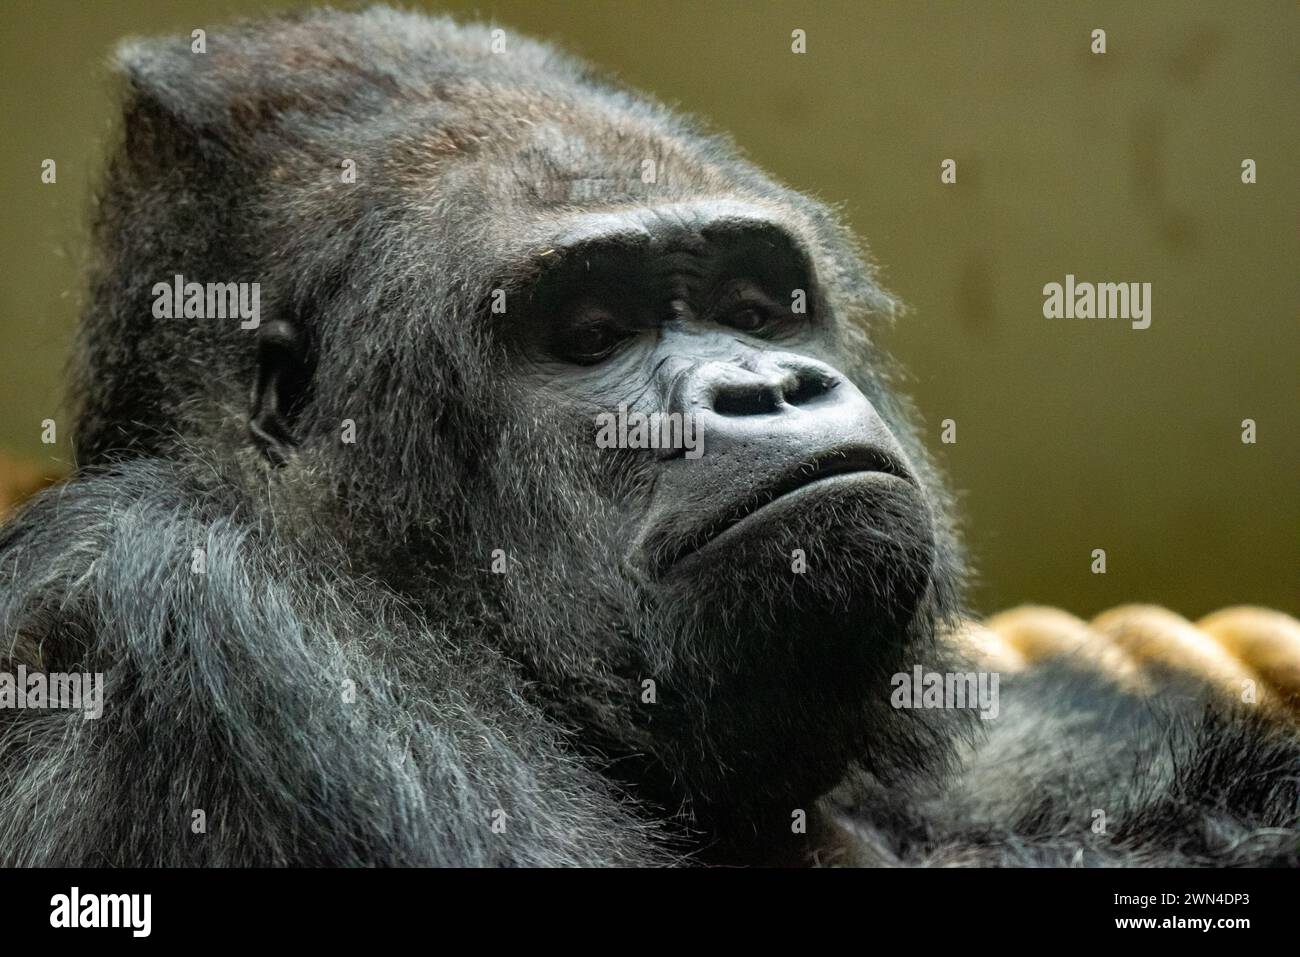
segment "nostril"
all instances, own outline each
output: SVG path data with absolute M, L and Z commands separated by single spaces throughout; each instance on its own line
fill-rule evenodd
M 713 410 L 720 415 L 731 416 L 759 415 L 775 412 L 781 404 L 782 398 L 781 390 L 775 385 L 753 383 L 744 385 L 731 385 L 720 388 L 715 392 L 713 399 Z
M 837 379 L 818 370 L 800 371 L 795 378 L 794 384 L 786 389 L 785 401 L 792 405 L 798 405 L 810 402 L 826 394 L 835 388 L 838 383 Z

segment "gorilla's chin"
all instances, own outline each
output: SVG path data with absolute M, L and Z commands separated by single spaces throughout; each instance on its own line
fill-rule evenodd
M 888 710 L 889 677 L 907 665 L 911 638 L 929 632 L 922 607 L 933 564 L 934 544 L 927 508 L 912 484 L 892 479 L 860 481 L 845 477 L 818 483 L 755 512 L 676 565 L 660 586 L 661 610 L 677 652 L 660 680 L 659 706 L 645 715 L 657 756 L 676 785 L 688 792 L 698 815 L 745 815 L 812 799 L 835 785 L 849 762 L 870 752 L 869 728 L 878 732 L 897 718 Z

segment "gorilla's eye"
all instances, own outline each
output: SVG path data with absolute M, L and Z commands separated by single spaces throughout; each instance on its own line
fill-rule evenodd
M 723 321 L 727 325 L 740 331 L 749 332 L 760 332 L 767 326 L 770 317 L 762 306 L 750 304 L 734 309 L 725 316 Z
M 627 337 L 627 332 L 615 318 L 602 310 L 584 311 L 574 317 L 562 330 L 555 345 L 556 354 L 567 361 L 584 365 L 595 364 L 610 356 Z
M 737 278 L 723 284 L 710 305 L 709 312 L 716 322 L 744 333 L 762 336 L 777 335 L 792 325 L 790 312 L 779 299 L 774 298 L 760 283 L 748 278 Z

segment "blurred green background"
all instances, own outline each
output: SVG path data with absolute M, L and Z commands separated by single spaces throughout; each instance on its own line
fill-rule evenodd
M 779 178 L 839 206 L 884 267 L 884 280 L 912 309 L 883 342 L 903 359 L 932 444 L 961 496 L 965 531 L 979 575 L 974 600 L 984 612 L 1027 601 L 1052 603 L 1084 616 L 1123 601 L 1153 601 L 1191 616 L 1245 601 L 1297 612 L 1300 449 L 1299 269 L 1300 17 L 1294 2 L 937 3 L 509 2 L 427 4 L 554 40 L 611 72 L 733 134 L 740 147 Z M 125 35 L 217 28 L 224 19 L 286 7 L 262 2 L 6 0 L 0 42 L 4 142 L 0 149 L 0 451 L 42 466 L 71 459 L 67 448 L 41 445 L 40 421 L 60 411 L 62 375 L 81 298 L 86 216 L 115 116 L 106 53 Z M 1050 321 L 1042 317 L 1042 286 L 1071 272 L 1081 280 L 1152 282 L 1153 321 L 1145 332 L 1120 321 Z M 940 421 L 957 420 L 957 444 L 939 445 Z M 941 185 L 938 164 L 957 160 L 958 184 Z M 1090 573 L 1093 548 L 1107 549 L 1107 575 Z M 58 184 L 40 183 L 40 163 L 57 159 Z M 1258 162 L 1258 184 L 1239 181 L 1243 158 Z M 1108 53 L 1089 52 L 1092 29 L 1106 29 Z M 1258 422 L 1258 444 L 1240 442 L 1242 419 Z M 789 52 L 794 28 L 807 32 L 807 53 Z

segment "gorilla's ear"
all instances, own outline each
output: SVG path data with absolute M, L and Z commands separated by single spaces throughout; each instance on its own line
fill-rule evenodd
M 249 428 L 254 443 L 273 464 L 279 466 L 285 462 L 297 442 L 292 430 L 294 414 L 304 400 L 310 377 L 309 351 L 305 332 L 295 324 L 284 320 L 274 320 L 261 324 L 257 338 L 257 373 L 252 395 Z

